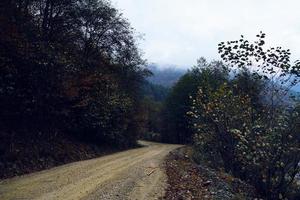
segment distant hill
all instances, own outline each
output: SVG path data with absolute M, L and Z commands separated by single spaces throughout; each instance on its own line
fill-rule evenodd
M 160 102 L 164 101 L 166 98 L 170 90 L 170 88 L 163 86 L 159 84 L 155 84 L 147 80 L 146 80 L 143 85 L 142 88 L 142 94 L 144 97 L 148 97 L 155 101 Z
M 154 74 L 148 78 L 148 81 L 154 84 L 159 85 L 170 88 L 171 87 L 179 80 L 181 76 L 185 74 L 187 70 L 178 68 L 177 66 L 171 65 L 163 65 L 165 66 L 154 64 L 150 64 L 148 67 L 148 69 Z

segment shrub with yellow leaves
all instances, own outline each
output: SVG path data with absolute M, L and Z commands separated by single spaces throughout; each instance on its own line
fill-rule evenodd
M 300 151 L 300 147 L 299 140 L 296 139 L 299 130 L 297 124 L 300 122 L 298 112 L 291 110 L 277 108 L 273 114 L 272 123 L 270 121 L 268 109 L 257 111 L 251 103 L 251 97 L 235 93 L 233 87 L 225 83 L 217 91 L 199 89 L 192 106 L 191 110 L 187 113 L 190 117 L 195 129 L 194 143 L 196 151 L 202 154 L 204 158 L 213 162 L 217 165 L 222 164 L 225 170 L 255 185 L 259 192 L 269 199 L 278 199 L 280 195 L 285 197 L 294 181 L 296 174 L 299 173 Z

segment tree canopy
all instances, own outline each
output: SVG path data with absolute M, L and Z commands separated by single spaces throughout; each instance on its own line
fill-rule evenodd
M 143 66 L 144 62 L 137 47 L 136 42 L 137 35 L 126 19 L 107 0 L 27 0 L 15 1 L 6 0 L 1 2 L 0 23 L 1 27 L 0 34 L 0 44 L 1 48 L 0 57 L 1 62 L 0 91 L 1 127 L 12 129 L 16 127 L 29 128 L 37 127 L 42 129 L 46 127 L 56 127 L 81 136 L 96 137 L 98 142 L 105 141 L 127 146 L 135 142 L 137 135 L 138 120 L 136 118 L 137 109 L 134 105 L 139 103 L 139 96 L 138 91 L 147 71 Z

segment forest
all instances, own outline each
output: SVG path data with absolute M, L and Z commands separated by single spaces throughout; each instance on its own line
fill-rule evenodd
M 142 139 L 166 143 L 190 145 L 193 150 L 193 159 L 198 163 L 205 163 L 215 169 L 222 169 L 255 187 L 259 195 L 264 199 L 300 199 L 300 189 L 297 181 L 300 171 L 300 109 L 299 94 L 293 90 L 300 81 L 300 60 L 292 62 L 290 50 L 279 47 L 269 47 L 265 43 L 266 33 L 259 32 L 254 42 L 248 40 L 242 35 L 237 40 L 220 42 L 217 47 L 221 60 L 209 61 L 201 56 L 187 71 L 179 69 L 169 69 L 161 70 L 147 62 L 138 46 L 140 36 L 118 9 L 107 0 L 2 0 L 0 5 L 0 178 L 7 178 L 75 161 L 88 159 L 109 153 L 139 147 L 138 140 Z
M 144 66 L 144 62 L 136 45 L 136 36 L 128 21 L 123 18 L 121 14 L 106 1 L 90 0 L 83 1 L 69 0 L 58 1 L 54 0 L 7 1 L 2 1 L 0 16 L 1 30 L 1 55 L 0 100 L 1 112 L 0 116 L 1 142 L 1 172 L 9 168 L 19 168 L 18 165 L 31 165 L 30 160 L 21 160 L 27 157 L 33 160 L 48 159 L 52 156 L 51 162 L 60 162 L 68 156 L 69 151 L 63 149 L 64 143 L 56 147 L 48 144 L 64 141 L 83 141 L 100 145 L 112 145 L 119 148 L 126 148 L 136 145 L 136 141 L 143 122 L 140 115 L 141 95 L 140 89 L 143 85 L 144 77 L 151 73 Z M 49 148 L 61 149 L 60 155 L 51 155 Z M 38 162 L 36 166 L 43 165 L 43 162 Z M 71 146 L 72 151 L 77 147 Z
M 217 46 L 222 60 L 209 62 L 204 58 L 200 58 L 195 66 L 181 78 L 172 89 L 165 102 L 161 117 L 164 124 L 160 132 L 162 141 L 175 143 L 192 144 L 194 148 L 194 159 L 200 163 L 204 162 L 215 168 L 221 168 L 237 177 L 253 185 L 262 196 L 267 199 L 299 199 L 299 188 L 295 183 L 299 168 L 300 157 L 299 152 L 299 96 L 292 88 L 299 83 L 299 60 L 292 64 L 290 60 L 290 51 L 277 47 L 265 48 L 265 33 L 260 32 L 256 37 L 256 41 L 250 42 L 242 35 L 239 40 L 222 42 Z

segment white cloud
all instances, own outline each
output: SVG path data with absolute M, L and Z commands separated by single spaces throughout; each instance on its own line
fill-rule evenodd
M 128 18 L 134 28 L 139 32 L 145 34 L 145 40 L 141 42 L 141 47 L 145 54 L 145 58 L 152 62 L 176 64 L 185 66 L 195 64 L 198 57 L 203 56 L 209 59 L 218 59 L 217 44 L 222 41 L 237 39 L 242 34 L 251 39 L 260 31 L 267 33 L 267 42 L 272 45 L 277 46 L 279 45 L 285 48 L 290 48 L 294 58 L 300 58 L 300 13 L 298 10 L 300 2 L 296 0 L 191 0 L 112 0 L 113 4 L 123 12 L 125 17 Z

